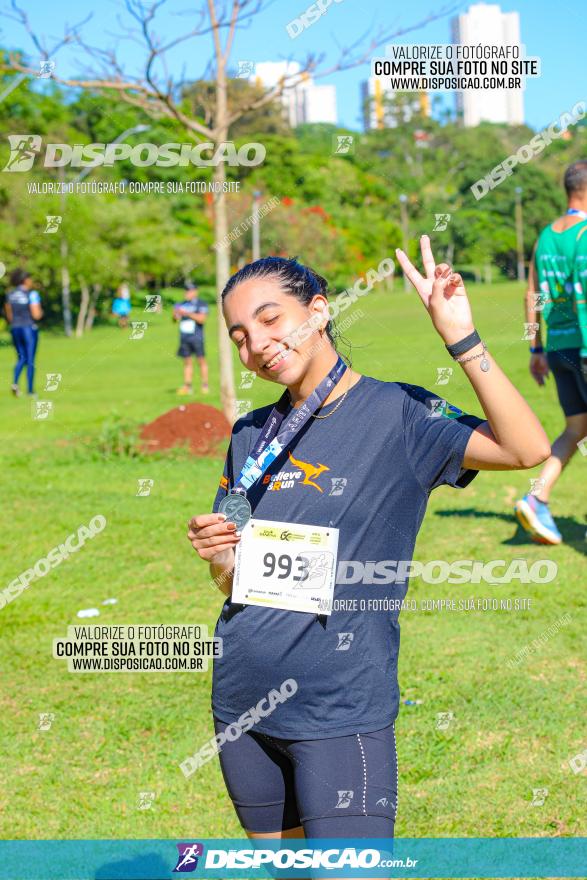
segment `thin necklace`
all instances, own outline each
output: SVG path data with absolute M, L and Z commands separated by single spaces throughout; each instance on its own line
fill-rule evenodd
M 319 415 L 313 414 L 312 417 L 316 419 L 325 419 L 329 417 L 340 407 L 347 395 L 350 388 L 350 380 L 349 385 L 340 400 L 332 410 L 328 414 L 324 415 Z M 350 376 L 350 369 L 349 374 Z

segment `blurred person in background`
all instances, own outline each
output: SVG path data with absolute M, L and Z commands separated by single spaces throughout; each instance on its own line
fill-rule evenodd
M 192 383 L 193 377 L 193 355 L 197 359 L 200 371 L 201 389 L 204 394 L 209 393 L 208 378 L 208 366 L 205 358 L 204 337 L 204 326 L 208 313 L 208 303 L 198 298 L 198 288 L 193 282 L 188 280 L 184 283 L 185 292 L 184 301 L 174 304 L 173 319 L 179 322 L 180 338 L 177 356 L 182 358 L 184 362 L 184 385 L 176 392 L 181 395 L 191 395 L 193 391 Z
M 112 303 L 112 313 L 118 320 L 119 327 L 123 329 L 127 327 L 128 323 L 128 319 L 131 309 L 131 300 L 129 286 L 126 282 L 117 287 L 117 294 Z
M 40 295 L 34 288 L 33 282 L 29 273 L 22 269 L 17 269 L 12 272 L 10 277 L 11 289 L 7 295 L 5 305 L 5 313 L 9 326 L 13 343 L 17 354 L 17 361 L 14 368 L 13 379 L 11 390 L 14 396 L 20 396 L 19 380 L 21 373 L 26 365 L 27 371 L 27 386 L 29 395 L 34 395 L 35 358 L 38 344 L 38 328 L 37 323 L 43 316 Z
M 551 492 L 565 467 L 579 448 L 587 456 L 587 159 L 568 166 L 563 179 L 569 204 L 566 213 L 544 228 L 538 237 L 530 267 L 525 306 L 526 322 L 537 327 L 530 349 L 530 372 L 539 386 L 544 386 L 550 372 L 554 379 L 561 408 L 565 418 L 565 428 L 552 445 L 552 454 L 545 463 L 532 491 L 516 502 L 515 511 L 518 521 L 537 543 L 556 545 L 561 543 L 562 537 L 548 507 Z M 541 320 L 546 329 L 546 341 L 542 343 Z

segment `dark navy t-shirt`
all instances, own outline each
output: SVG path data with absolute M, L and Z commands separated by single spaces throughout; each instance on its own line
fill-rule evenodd
M 297 691 L 253 727 L 257 731 L 282 738 L 311 739 L 374 731 L 391 723 L 398 714 L 399 694 L 397 667 L 400 636 L 399 605 L 407 590 L 406 578 L 396 582 L 393 570 L 382 565 L 386 561 L 410 561 L 431 489 L 444 484 L 464 488 L 478 472 L 462 469 L 462 460 L 470 435 L 483 420 L 436 403 L 438 396 L 421 388 L 362 376 L 329 419 L 311 419 L 248 494 L 255 518 L 339 528 L 338 559 L 333 611 L 329 616 L 225 602 L 214 633 L 223 640 L 223 656 L 214 661 L 212 704 L 214 715 L 230 724 L 288 679 L 297 681 Z M 249 413 L 235 423 L 214 511 L 234 482 L 272 407 L 268 406 Z M 366 610 L 366 599 L 395 599 L 395 610 Z M 321 409 L 321 416 L 333 410 L 338 400 Z
M 7 300 L 12 309 L 12 318 L 11 327 L 17 328 L 28 327 L 36 328 L 37 326 L 31 314 L 30 305 L 36 304 L 40 304 L 41 300 L 38 292 L 34 290 L 27 290 L 21 287 L 18 287 L 8 293 Z
M 198 340 L 202 342 L 204 331 L 203 325 L 188 316 L 181 316 L 179 320 L 180 336 L 185 336 L 194 337 Z M 182 309 L 194 314 L 208 314 L 209 309 L 207 304 L 204 300 L 198 299 L 193 300 L 185 300 L 182 302 L 174 304 L 174 309 Z

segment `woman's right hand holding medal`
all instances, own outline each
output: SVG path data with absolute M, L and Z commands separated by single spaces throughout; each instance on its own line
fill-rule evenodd
M 194 516 L 189 522 L 187 537 L 196 551 L 202 559 L 219 567 L 232 569 L 234 562 L 234 549 L 240 540 L 240 534 L 234 522 L 228 521 L 225 514 L 215 513 Z

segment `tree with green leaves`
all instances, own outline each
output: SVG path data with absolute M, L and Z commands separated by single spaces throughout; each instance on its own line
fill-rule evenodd
M 143 41 L 144 61 L 142 74 L 131 74 L 125 67 L 120 50 L 89 45 L 77 31 L 76 40 L 95 70 L 78 77 L 64 77 L 53 74 L 53 78 L 62 85 L 102 94 L 114 94 L 152 119 L 173 121 L 196 143 L 203 140 L 217 146 L 230 140 L 239 122 L 279 101 L 285 90 L 294 86 L 306 75 L 327 76 L 368 62 L 376 49 L 448 12 L 448 6 L 406 29 L 380 28 L 369 38 L 363 36 L 350 46 L 343 49 L 338 60 L 332 65 L 319 69 L 323 58 L 309 54 L 296 72 L 285 75 L 275 87 L 263 90 L 260 95 L 249 89 L 242 103 L 231 105 L 229 101 L 229 85 L 233 45 L 238 28 L 251 23 L 270 6 L 272 0 L 230 0 L 225 4 L 217 0 L 205 0 L 199 11 L 194 11 L 191 25 L 172 37 L 163 37 L 157 30 L 156 19 L 162 9 L 170 7 L 167 0 L 123 0 L 122 7 L 128 17 L 122 24 L 122 39 Z M 207 61 L 206 70 L 212 72 L 199 79 L 212 81 L 213 85 L 209 95 L 202 88 L 193 92 L 171 74 L 167 59 L 173 50 L 203 36 L 212 42 L 212 55 Z M 220 388 L 223 410 L 231 423 L 235 417 L 235 396 L 230 342 L 224 325 L 219 321 Z M 214 194 L 214 237 L 216 244 L 225 241 L 229 233 L 227 199 L 224 187 L 227 177 L 225 164 L 221 160 L 213 169 L 213 180 L 217 188 Z M 217 303 L 220 311 L 221 294 L 230 274 L 230 255 L 228 247 L 215 247 Z M 11 0 L 12 15 L 20 20 L 39 51 L 43 48 L 24 11 L 15 0 Z M 31 75 L 35 70 L 21 53 L 10 53 L 7 69 Z

